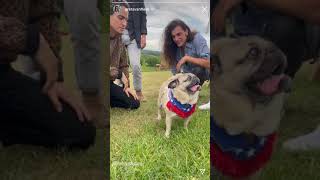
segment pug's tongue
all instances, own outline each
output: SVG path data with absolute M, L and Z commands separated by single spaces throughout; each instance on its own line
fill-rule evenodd
M 274 75 L 269 78 L 264 80 L 263 82 L 259 82 L 257 85 L 257 87 L 261 93 L 268 96 L 268 95 L 272 95 L 277 92 L 279 88 L 280 82 L 284 77 L 285 75 L 281 74 L 283 75 Z
M 189 89 L 193 92 L 195 92 L 199 89 L 200 85 L 195 85 L 193 86 Z

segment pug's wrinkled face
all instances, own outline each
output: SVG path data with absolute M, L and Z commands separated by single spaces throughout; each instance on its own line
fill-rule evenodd
M 200 80 L 198 77 L 191 73 L 179 73 L 172 77 L 169 84 L 168 83 L 168 88 L 179 90 L 186 92 L 191 95 L 192 94 L 194 94 L 199 91 L 201 87 L 200 84 Z
M 289 78 L 283 74 L 287 64 L 285 56 L 279 48 L 278 48 L 272 43 L 255 36 L 250 36 L 248 37 L 243 37 L 235 39 L 229 38 L 222 38 L 214 41 L 212 51 L 213 55 L 212 58 L 214 72 L 213 75 L 213 81 L 214 87 L 219 88 L 232 93 L 236 93 L 240 95 L 244 94 L 255 100 L 255 101 L 264 103 L 271 99 L 276 94 L 284 90 L 289 90 Z

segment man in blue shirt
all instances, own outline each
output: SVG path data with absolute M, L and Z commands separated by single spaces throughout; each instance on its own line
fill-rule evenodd
M 181 20 L 175 19 L 169 23 L 165 29 L 164 36 L 164 40 L 163 51 L 165 59 L 170 66 L 173 74 L 181 72 L 192 73 L 196 75 L 200 80 L 201 85 L 205 82 L 203 81 L 209 80 L 210 57 L 209 49 L 206 40 L 197 32 L 192 32 L 188 26 Z

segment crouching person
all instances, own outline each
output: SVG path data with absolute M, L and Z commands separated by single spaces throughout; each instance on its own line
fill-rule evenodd
M 110 106 L 113 107 L 123 108 L 130 109 L 135 109 L 139 108 L 140 104 L 137 96 L 135 91 L 129 87 L 129 74 L 128 67 L 129 69 L 128 60 L 124 44 L 122 42 L 121 36 L 125 29 L 127 25 L 128 17 L 128 11 L 125 9 L 128 8 L 128 4 L 123 2 L 117 3 L 111 3 L 110 26 Z M 120 83 L 116 83 L 117 80 Z M 119 7 L 121 8 L 114 8 Z

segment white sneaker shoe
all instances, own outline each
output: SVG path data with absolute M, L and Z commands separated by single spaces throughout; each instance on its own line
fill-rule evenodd
M 287 150 L 295 151 L 304 150 L 316 150 L 320 149 L 320 140 L 319 142 L 320 136 L 320 128 L 318 127 L 312 132 L 305 135 L 300 136 L 295 138 L 290 139 L 283 143 L 283 148 Z
M 210 101 L 206 104 L 204 104 L 200 106 L 199 107 L 200 110 L 210 110 Z

